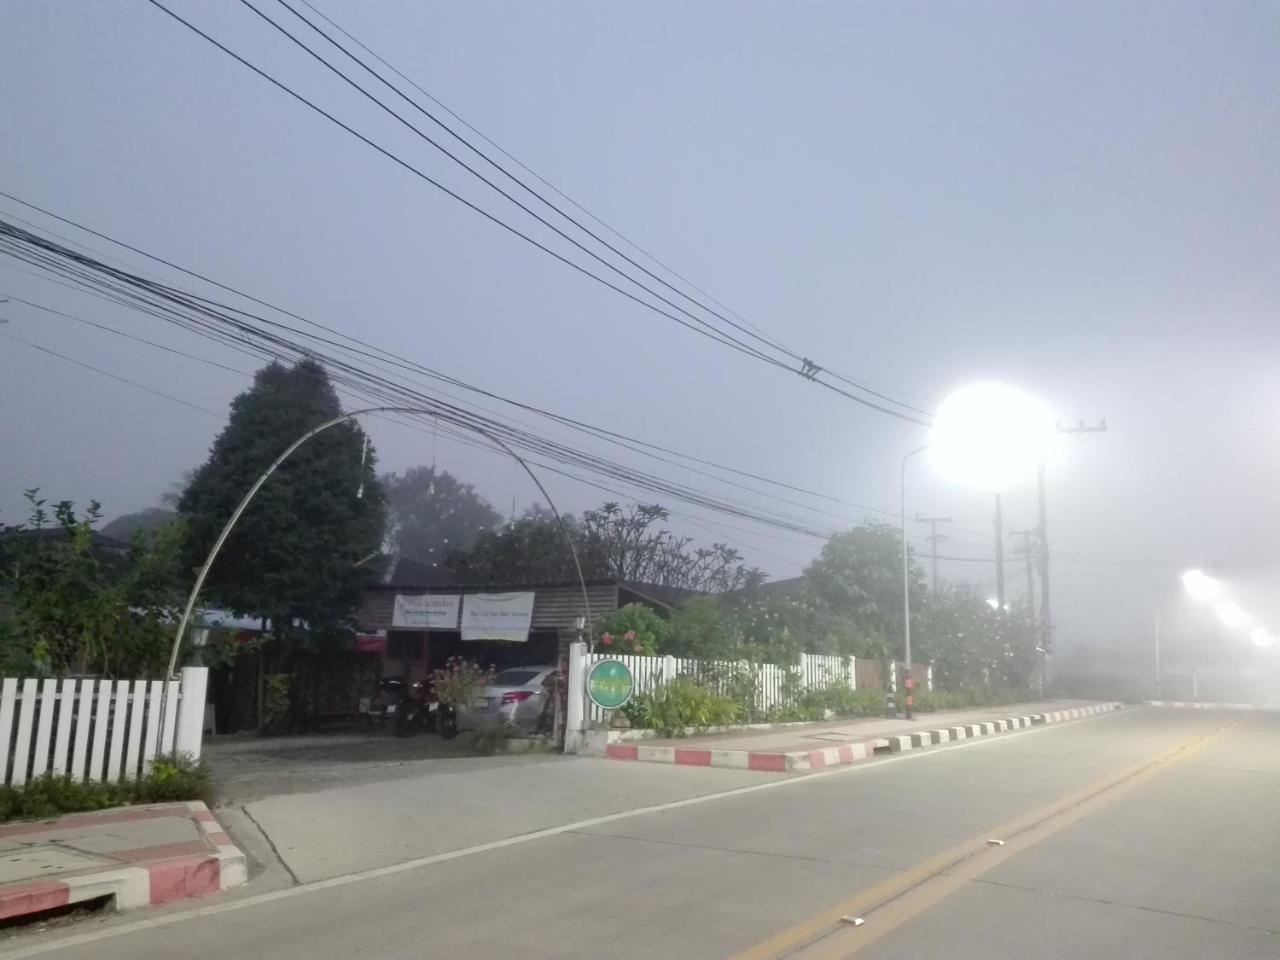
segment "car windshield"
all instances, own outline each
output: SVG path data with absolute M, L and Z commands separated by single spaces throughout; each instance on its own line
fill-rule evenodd
M 541 672 L 535 669 L 522 668 L 520 669 L 509 669 L 498 673 L 492 682 L 491 686 L 508 687 L 517 687 L 527 685 Z

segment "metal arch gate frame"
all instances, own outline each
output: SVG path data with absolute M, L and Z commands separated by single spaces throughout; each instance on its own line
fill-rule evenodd
M 197 599 L 208 573 L 220 550 L 243 513 L 270 476 L 299 448 L 314 436 L 330 428 L 363 415 L 381 413 L 400 413 L 439 416 L 441 411 L 427 408 L 396 406 L 379 406 L 356 410 L 328 420 L 307 431 L 282 452 L 260 476 L 240 501 L 215 541 L 195 580 L 176 632 L 166 672 L 167 679 L 177 679 L 175 671 L 181 644 Z M 593 645 L 589 596 L 578 552 L 561 515 L 543 484 L 525 460 L 506 443 L 486 430 L 471 423 L 458 424 L 479 434 L 517 461 L 534 483 L 551 509 L 571 554 L 581 586 L 589 648 Z M 166 683 L 162 716 L 167 715 L 169 685 Z M 159 727 L 162 732 L 165 725 L 161 723 Z

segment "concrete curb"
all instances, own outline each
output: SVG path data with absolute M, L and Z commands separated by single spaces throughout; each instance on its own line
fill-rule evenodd
M 57 879 L 17 882 L 0 885 L 0 919 L 8 919 L 109 896 L 116 911 L 134 909 L 217 892 L 248 881 L 246 856 L 234 845 L 203 801 L 121 810 L 104 816 L 98 822 L 120 823 L 166 816 L 187 816 L 198 823 L 202 839 L 194 843 L 202 848 L 192 852 L 186 843 L 114 853 L 121 859 L 138 858 L 137 866 L 114 866 Z M 52 821 L 0 827 L 0 836 L 7 830 L 16 835 L 93 822 L 94 815 L 74 815 Z
M 1192 702 L 1155 700 L 1145 701 L 1146 706 L 1170 708 L 1197 709 L 1204 710 L 1272 711 L 1280 710 L 1280 707 L 1242 703 L 1225 703 L 1196 701 Z
M 1108 702 L 1088 706 L 915 732 L 905 735 L 878 738 L 810 750 L 777 752 L 648 746 L 641 744 L 614 743 L 606 746 L 606 755 L 609 759 L 778 772 L 802 772 L 849 764 L 870 758 L 879 753 L 895 753 L 1042 725 L 1082 719 L 1123 709 L 1120 702 Z

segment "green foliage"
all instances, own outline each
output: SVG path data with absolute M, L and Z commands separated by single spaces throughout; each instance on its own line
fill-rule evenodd
M 471 484 L 462 483 L 449 472 L 419 465 L 407 470 L 402 476 L 392 473 L 383 476 L 381 482 L 387 497 L 387 542 L 400 554 L 423 562 L 442 561 L 450 550 L 470 550 L 479 534 L 497 528 L 502 519 L 489 503 L 476 492 Z
M 491 683 L 495 675 L 494 667 L 484 668 L 459 656 L 454 656 L 447 659 L 444 667 L 432 672 L 433 689 L 439 702 L 442 706 L 457 708 L 470 704 L 484 687 Z
M 1028 693 L 1025 689 L 978 687 L 955 691 L 917 691 L 914 697 L 915 709 L 919 712 L 926 712 L 996 706 L 1020 702 L 1026 700 Z
M 177 516 L 173 510 L 161 507 L 149 507 L 140 511 L 119 516 L 104 525 L 101 530 L 102 535 L 127 543 L 132 541 L 135 532 L 153 533 L 173 522 Z
M 278 633 L 300 618 L 316 630 L 344 622 L 356 608 L 369 571 L 358 562 L 380 549 L 384 528 L 385 498 L 374 471 L 375 457 L 359 427 L 349 421 L 327 429 L 300 446 L 258 492 L 227 541 L 205 584 L 211 600 L 237 613 L 266 617 Z M 214 441 L 208 461 L 198 469 L 177 505 L 189 528 L 183 558 L 188 569 L 199 566 L 237 504 L 262 473 L 282 453 L 310 429 L 341 414 L 338 398 L 322 366 L 308 359 L 289 369 L 275 362 L 257 372 L 253 386 L 232 401 L 230 422 Z
M 179 556 L 183 529 L 173 522 L 152 531 L 136 530 L 127 548 L 103 538 L 92 529 L 102 516 L 95 501 L 80 515 L 70 501 L 57 502 L 50 513 L 34 488 L 25 492 L 31 511 L 28 525 L 5 529 L 0 544 L 0 664 L 7 673 L 94 673 L 110 677 L 156 675 L 166 661 L 171 640 L 174 608 L 180 601 Z
M 452 551 L 445 559 L 454 578 L 464 582 L 521 582 L 572 580 L 578 577 L 568 543 L 573 543 L 586 578 L 603 578 L 700 591 L 722 592 L 739 589 L 763 580 L 759 571 L 746 566 L 736 549 L 718 543 L 706 548 L 695 547 L 691 538 L 677 536 L 663 526 L 670 516 L 663 506 L 642 503 L 626 510 L 616 503 L 604 503 L 599 509 L 586 512 L 580 520 L 564 514 L 563 528 L 548 509 L 536 506 L 502 529 L 480 533 L 472 549 Z
M 876 521 L 869 521 L 859 526 L 831 537 L 818 556 L 806 570 L 808 585 L 816 602 L 866 636 L 886 646 L 896 654 L 903 633 L 902 614 L 902 548 L 900 531 L 894 526 Z M 914 560 L 909 560 L 909 577 L 913 611 L 920 611 L 925 594 L 923 574 Z M 913 615 L 913 630 L 917 624 Z
M 994 611 L 982 595 L 972 587 L 959 585 L 934 594 L 919 633 L 918 659 L 934 664 L 935 686 L 950 691 L 994 689 L 1003 689 L 1027 692 L 1039 661 L 1037 649 L 1038 629 L 1035 619 L 1022 610 Z
M 47 774 L 19 786 L 0 786 L 0 821 L 49 818 L 68 813 L 98 810 L 121 805 L 198 800 L 213 801 L 209 769 L 203 761 L 195 762 L 185 755 L 156 758 L 148 775 L 136 780 L 123 780 L 112 782 L 74 782 L 69 777 Z
M 729 725 L 740 722 L 743 712 L 739 703 L 687 677 L 677 677 L 654 692 L 638 695 L 623 710 L 634 726 L 657 730 L 668 736 L 682 736 L 688 728 L 701 729 L 713 726 Z
M 288 726 L 290 711 L 290 692 L 292 678 L 290 674 L 275 673 L 266 675 L 263 679 L 263 705 L 261 725 L 264 730 L 270 732 L 280 732 Z
M 678 656 L 695 658 L 706 661 L 739 659 L 743 652 L 741 634 L 736 623 L 723 612 L 721 600 L 711 597 L 694 597 L 684 602 L 670 619 L 669 650 L 664 651 Z
M 476 733 L 473 742 L 473 746 L 476 753 L 481 756 L 493 756 L 500 747 L 519 733 L 513 725 L 504 722 Z
M 643 604 L 628 604 L 601 619 L 596 626 L 597 652 L 626 653 L 644 655 L 654 655 L 666 649 L 670 628 L 669 623 Z

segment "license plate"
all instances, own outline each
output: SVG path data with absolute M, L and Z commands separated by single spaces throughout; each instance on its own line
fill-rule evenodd
M 478 698 L 473 701 L 473 708 L 483 710 L 487 710 L 490 705 L 490 700 L 486 698 Z
M 386 715 L 393 715 L 396 711 L 396 704 L 391 704 L 386 707 L 385 711 Z

